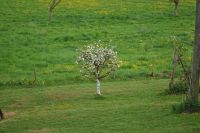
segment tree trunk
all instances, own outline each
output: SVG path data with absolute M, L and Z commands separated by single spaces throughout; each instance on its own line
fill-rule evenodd
M 0 120 L 3 120 L 4 118 L 4 116 L 2 110 L 0 108 Z
M 177 62 L 177 49 L 175 46 L 173 56 L 173 63 L 172 61 L 173 66 L 172 73 L 171 72 L 171 77 L 169 85 L 169 89 L 170 91 L 173 87 L 174 83 L 174 79 L 175 73 Z
M 48 16 L 49 22 L 51 22 L 52 15 L 54 8 L 62 1 L 60 0 L 52 0 L 50 1 L 49 10 L 49 18 Z
M 97 95 L 101 95 L 100 88 L 100 80 L 98 79 L 96 79 L 97 83 Z
M 194 104 L 198 102 L 199 85 L 199 80 L 200 64 L 200 0 L 196 0 L 196 18 L 195 35 L 195 44 L 193 52 L 193 63 L 191 77 L 191 82 L 189 90 L 187 96 L 187 102 L 190 104 Z
M 33 75 L 34 77 L 33 82 L 34 84 L 37 80 L 37 77 L 36 72 L 35 63 L 33 66 Z
M 178 11 L 176 10 L 178 10 L 179 0 L 174 0 L 175 5 L 174 12 L 174 16 L 177 16 L 178 12 L 177 14 Z

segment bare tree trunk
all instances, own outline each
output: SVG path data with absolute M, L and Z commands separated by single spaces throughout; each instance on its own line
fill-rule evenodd
M 60 0 L 51 0 L 49 6 L 49 22 L 51 22 L 52 15 L 54 8 L 62 1 Z
M 195 44 L 193 54 L 193 62 L 191 78 L 191 84 L 187 95 L 187 99 L 186 99 L 188 103 L 193 104 L 198 102 L 199 85 L 199 80 L 200 64 L 200 0 L 196 0 L 196 18 L 195 35 Z
M 4 118 L 4 116 L 2 110 L 0 108 L 0 120 L 3 120 Z
M 175 7 L 174 10 L 174 16 L 177 16 L 178 12 L 177 9 L 178 11 L 179 0 L 174 0 Z
M 37 77 L 36 72 L 35 63 L 33 66 L 33 74 L 34 78 L 33 82 L 34 84 L 37 80 Z
M 177 62 L 177 49 L 175 46 L 173 56 L 173 63 L 172 61 L 173 67 L 171 75 L 171 78 L 169 83 L 169 87 L 170 91 L 172 88 L 174 83 L 174 79 L 175 73 Z

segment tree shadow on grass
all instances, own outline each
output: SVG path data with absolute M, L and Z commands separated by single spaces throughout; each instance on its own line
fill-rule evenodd
M 173 105 L 172 107 L 172 111 L 175 113 L 190 113 L 188 114 L 196 113 L 200 113 L 200 102 L 194 104 L 190 104 L 186 101 L 184 101 L 178 104 Z
M 96 100 L 103 100 L 107 98 L 104 96 L 95 95 L 94 98 Z

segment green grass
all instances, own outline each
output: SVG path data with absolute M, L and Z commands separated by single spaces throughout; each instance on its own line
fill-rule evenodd
M 168 85 L 168 80 L 164 79 L 144 79 L 153 71 L 158 78 L 163 77 L 167 77 L 171 69 L 171 61 L 174 44 L 171 40 L 171 36 L 176 36 L 187 49 L 184 54 L 190 61 L 194 34 L 194 27 L 195 1 L 187 0 L 182 0 L 179 9 L 179 16 L 173 17 L 173 5 L 167 1 L 153 0 L 63 0 L 56 9 L 54 13 L 52 22 L 48 24 L 48 18 L 47 9 L 49 0 L 1 0 L 0 9 L 0 107 L 5 113 L 5 120 L 0 121 L 0 133 L 33 133 L 37 132 L 44 133 L 70 132 L 75 133 L 83 132 L 116 133 L 141 133 L 145 132 L 160 133 L 198 133 L 200 129 L 200 116 L 198 113 L 190 114 L 176 114 L 172 112 L 172 105 L 179 103 L 184 99 L 185 95 L 162 95 Z M 84 45 L 98 41 L 111 42 L 116 47 L 120 58 L 123 62 L 121 68 L 114 74 L 102 82 L 102 90 L 103 96 L 100 98 L 96 97 L 95 92 L 96 85 L 82 78 L 79 72 L 79 68 L 75 63 L 77 54 L 77 49 L 81 49 Z M 37 75 L 37 84 L 45 86 L 32 86 L 34 64 Z
M 200 129 L 200 116 L 198 113 L 190 114 L 176 114 L 172 112 L 172 105 L 179 103 L 186 96 L 182 95 L 163 95 L 164 90 L 168 84 L 168 80 L 161 79 L 163 80 L 140 80 L 113 82 L 108 82 L 102 83 L 102 89 L 103 97 L 98 99 L 95 95 L 96 90 L 94 83 L 73 84 L 64 86 L 55 86 L 44 88 L 29 88 L 7 89 L 2 89 L 0 95 L 0 102 L 1 108 L 3 108 L 6 114 L 6 119 L 0 122 L 0 133 L 33 133 L 37 132 L 46 133 L 53 133 L 62 132 L 73 133 L 96 132 L 103 133 L 101 132 L 110 133 L 133 133 L 141 133 L 145 132 L 152 133 L 198 133 Z
M 54 13 L 52 23 L 48 25 L 48 18 L 47 9 L 49 0 L 1 0 L 0 11 L 0 85 L 19 84 L 25 81 L 33 81 L 33 65 L 36 65 L 37 79 L 46 84 L 62 84 L 72 82 L 76 82 L 82 79 L 77 65 L 75 65 L 75 61 L 77 54 L 76 49 L 80 49 L 84 45 L 101 40 L 105 42 L 112 40 L 112 45 L 116 46 L 120 58 L 123 62 L 122 67 L 113 75 L 107 79 L 123 80 L 132 79 L 138 77 L 145 77 L 153 71 L 159 77 L 166 77 L 169 73 L 171 69 L 171 60 L 173 49 L 173 42 L 170 41 L 170 37 L 174 35 L 181 39 L 181 41 L 188 49 L 185 54 L 190 60 L 193 41 L 194 25 L 195 1 L 187 0 L 182 0 L 179 9 L 179 16 L 173 17 L 173 5 L 167 1 L 155 0 L 78 0 L 74 1 L 70 0 L 62 1 L 56 9 Z

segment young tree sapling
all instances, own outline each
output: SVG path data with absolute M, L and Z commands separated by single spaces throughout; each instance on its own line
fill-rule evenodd
M 77 59 L 77 64 L 81 65 L 80 66 L 80 71 L 85 77 L 94 78 L 96 79 L 97 83 L 97 95 L 101 95 L 100 86 L 100 80 L 105 77 L 110 75 L 112 72 L 116 71 L 119 66 L 119 62 L 117 57 L 117 53 L 114 49 L 109 46 L 105 44 L 103 44 L 99 41 L 100 42 L 93 44 L 95 45 L 89 45 L 85 47 L 81 50 L 79 55 Z

